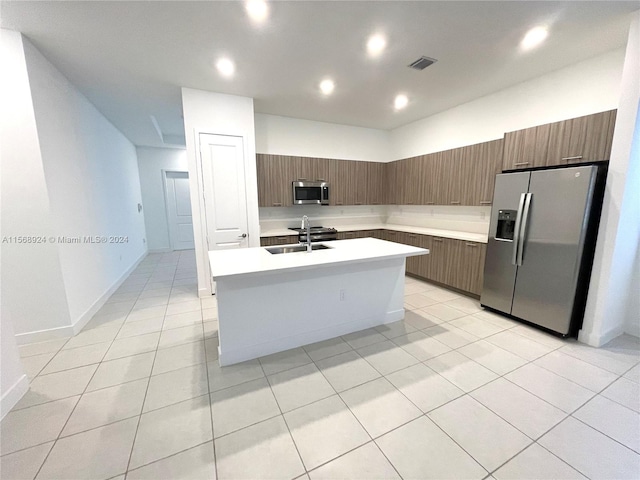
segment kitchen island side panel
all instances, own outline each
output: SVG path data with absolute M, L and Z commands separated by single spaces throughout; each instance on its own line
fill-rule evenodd
M 267 275 L 243 275 L 218 278 L 217 289 L 219 320 L 219 362 L 224 366 L 339 336 L 404 318 L 403 298 L 404 294 L 405 257 L 388 259 L 372 260 L 355 264 L 326 266 L 322 268 L 279 272 L 275 271 Z

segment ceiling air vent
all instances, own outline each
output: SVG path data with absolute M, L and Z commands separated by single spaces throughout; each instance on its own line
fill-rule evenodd
M 423 56 L 421 57 L 410 64 L 407 66 L 413 69 L 419 70 L 423 70 L 437 61 L 438 60 L 428 57 Z

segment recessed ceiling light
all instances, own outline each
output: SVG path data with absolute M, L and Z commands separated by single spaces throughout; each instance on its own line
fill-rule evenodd
M 333 81 L 329 79 L 325 79 L 319 84 L 321 92 L 325 95 L 329 95 L 334 91 L 335 85 Z
M 375 57 L 381 54 L 386 46 L 386 40 L 384 36 L 380 34 L 376 34 L 369 37 L 367 44 L 367 50 L 370 56 Z
M 406 107 L 408 103 L 408 98 L 405 94 L 400 94 L 395 97 L 394 104 L 394 106 L 396 110 L 400 110 Z
M 245 3 L 245 9 L 251 20 L 257 23 L 261 23 L 266 20 L 268 16 L 269 10 L 267 3 L 263 0 L 247 0 Z
M 230 77 L 234 75 L 235 69 L 235 65 L 230 59 L 226 58 L 221 58 L 216 62 L 216 67 L 220 74 L 226 77 Z
M 534 48 L 545 40 L 548 34 L 547 28 L 543 27 L 535 27 L 527 32 L 522 41 L 520 45 L 523 50 L 528 50 Z

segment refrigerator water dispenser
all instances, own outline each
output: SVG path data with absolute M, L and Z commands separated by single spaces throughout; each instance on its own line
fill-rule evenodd
M 497 229 L 495 236 L 497 240 L 509 241 L 513 241 L 517 214 L 517 210 L 499 210 L 498 216 Z

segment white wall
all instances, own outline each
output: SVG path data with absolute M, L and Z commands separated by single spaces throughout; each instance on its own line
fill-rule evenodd
M 58 246 L 71 322 L 79 328 L 85 324 L 128 272 L 146 253 L 144 218 L 138 208 L 141 198 L 135 146 L 106 119 L 31 43 L 25 40 L 25 52 L 42 158 L 56 236 L 82 236 L 125 237 L 125 242 L 62 244 Z
M 389 132 L 381 130 L 328 123 L 264 114 L 255 114 L 256 149 L 258 153 L 313 157 L 386 162 L 391 159 L 390 140 Z
M 624 49 L 618 49 L 486 96 L 391 131 L 392 160 L 411 157 L 501 138 L 507 132 L 616 108 L 620 92 L 620 83 L 624 58 Z
M 199 146 L 198 137 L 199 133 L 227 134 L 244 137 L 245 173 L 249 246 L 259 246 L 259 219 L 255 154 L 255 136 L 253 98 L 222 94 L 186 88 L 182 88 L 182 98 L 187 150 L 187 158 L 190 184 L 194 231 L 194 238 L 198 276 L 198 289 L 201 296 L 211 294 L 211 287 L 206 242 L 206 226 L 204 212 L 202 179 L 200 178 L 198 156 Z
M 168 222 L 167 218 L 163 171 L 188 171 L 187 152 L 181 149 L 154 148 L 149 147 L 137 147 L 138 167 L 144 212 L 147 243 L 149 251 L 169 251 L 171 247 Z
M 19 33 L 1 29 L 1 61 L 0 92 L 2 96 L 2 105 L 0 109 L 1 129 L 1 221 L 2 237 L 35 236 L 48 239 L 57 233 L 50 211 L 50 205 L 40 149 L 23 45 L 23 37 Z M 24 244 L 2 243 L 1 248 L 1 268 L 2 324 L 13 318 L 13 330 L 18 334 L 41 331 L 65 330 L 70 324 L 70 320 L 62 271 L 57 245 L 48 242 L 41 244 Z
M 11 319 L 3 315 L 0 325 L 0 417 L 1 420 L 18 402 L 28 390 L 29 386 L 29 381 L 20 360 L 19 353 L 16 343 L 15 336 Z
M 632 17 L 622 79 L 619 103 L 600 227 L 586 312 L 580 340 L 599 347 L 624 331 L 638 334 L 640 319 L 637 315 L 640 287 L 636 268 L 640 238 L 640 170 L 638 110 L 640 102 L 640 12 L 636 12 Z

